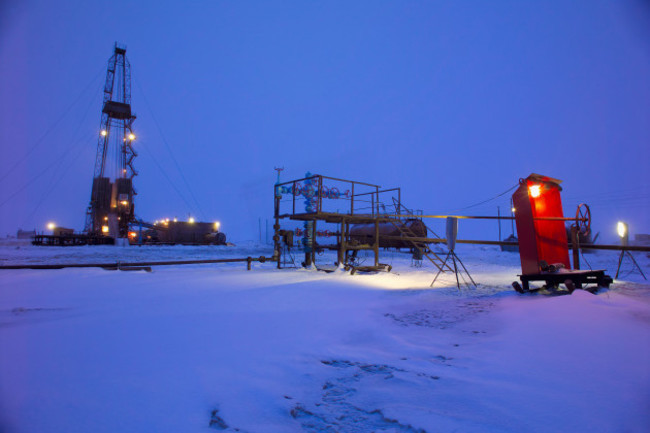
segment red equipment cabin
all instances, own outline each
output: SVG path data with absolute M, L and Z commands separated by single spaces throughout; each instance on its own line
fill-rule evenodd
M 522 274 L 538 274 L 544 270 L 541 261 L 546 262 L 546 266 L 562 262 L 566 269 L 570 269 L 568 242 L 560 195 L 560 180 L 536 174 L 532 174 L 525 179 L 519 179 L 520 186 L 511 197 L 513 201 L 522 270 Z

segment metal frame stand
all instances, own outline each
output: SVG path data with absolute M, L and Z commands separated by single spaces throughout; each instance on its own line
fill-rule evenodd
M 457 286 L 460 291 L 459 273 L 459 270 L 456 263 L 457 259 L 462 268 L 469 278 L 475 288 L 477 287 L 477 285 L 464 265 L 460 258 L 456 255 L 454 250 L 450 249 L 444 260 L 442 267 L 439 270 L 436 275 L 430 286 L 433 287 L 438 277 L 443 270 L 450 256 L 454 265 L 454 271 L 456 278 Z M 462 270 L 461 273 L 461 278 L 463 278 L 464 284 L 469 285 L 469 283 L 467 283 L 462 275 Z
M 633 256 L 628 250 L 624 248 L 621 252 L 618 263 L 617 271 L 614 279 L 618 279 L 620 269 L 625 255 L 629 256 L 633 263 L 645 280 L 647 280 L 647 279 L 641 268 L 636 261 Z

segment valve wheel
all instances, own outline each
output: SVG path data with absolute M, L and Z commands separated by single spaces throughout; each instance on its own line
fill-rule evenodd
M 591 224 L 591 215 L 589 205 L 582 203 L 578 205 L 576 213 L 576 225 L 579 233 L 584 234 L 589 233 Z

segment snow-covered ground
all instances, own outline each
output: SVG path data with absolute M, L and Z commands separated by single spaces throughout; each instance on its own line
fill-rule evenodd
M 520 271 L 518 254 L 499 252 L 496 248 L 461 245 L 458 252 L 480 287 L 458 291 L 453 276 L 446 274 L 431 289 L 432 267 L 412 268 L 409 255 L 383 251 L 381 262 L 393 264 L 393 272 L 364 275 L 296 269 L 275 270 L 273 264 L 254 264 L 251 272 L 242 263 L 155 267 L 152 273 L 109 271 L 100 269 L 0 270 L 0 432 L 198 432 L 202 431 L 295 432 L 453 432 L 648 432 L 650 423 L 650 285 L 625 261 L 623 278 L 597 296 L 580 290 L 569 296 L 518 295 L 509 285 Z M 251 244 L 235 247 L 36 247 L 16 241 L 0 244 L 0 264 L 138 261 L 271 255 L 270 247 Z M 615 274 L 618 252 L 599 252 L 585 256 L 590 265 Z M 634 254 L 646 274 L 650 273 L 650 260 L 645 253 Z M 326 254 L 318 259 L 330 265 L 334 257 Z

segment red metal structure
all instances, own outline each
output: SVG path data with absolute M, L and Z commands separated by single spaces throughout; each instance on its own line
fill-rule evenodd
M 522 272 L 526 274 L 540 273 L 547 265 L 562 263 L 566 269 L 571 268 L 569 257 L 568 244 L 560 193 L 561 189 L 559 180 L 535 174 L 531 174 L 528 178 L 520 180 L 520 185 L 512 197 L 515 210 L 515 218 L 519 243 Z M 558 218 L 556 219 L 539 219 L 541 218 Z
M 530 291 L 529 281 L 544 281 L 547 289 L 557 290 L 562 283 L 570 294 L 575 288 L 582 288 L 583 284 L 592 284 L 603 287 L 608 287 L 612 280 L 603 270 L 579 270 L 579 233 L 585 234 L 589 232 L 591 218 L 588 206 L 581 204 L 578 208 L 575 218 L 565 218 L 562 210 L 560 180 L 537 174 L 532 174 L 525 179 L 520 179 L 520 184 L 512 197 L 515 210 L 515 217 L 522 272 L 520 276 L 522 283 L 514 282 L 513 287 L 521 293 Z M 574 270 L 571 267 L 565 221 L 574 221 L 571 230 L 572 235 L 571 243 L 574 253 Z

